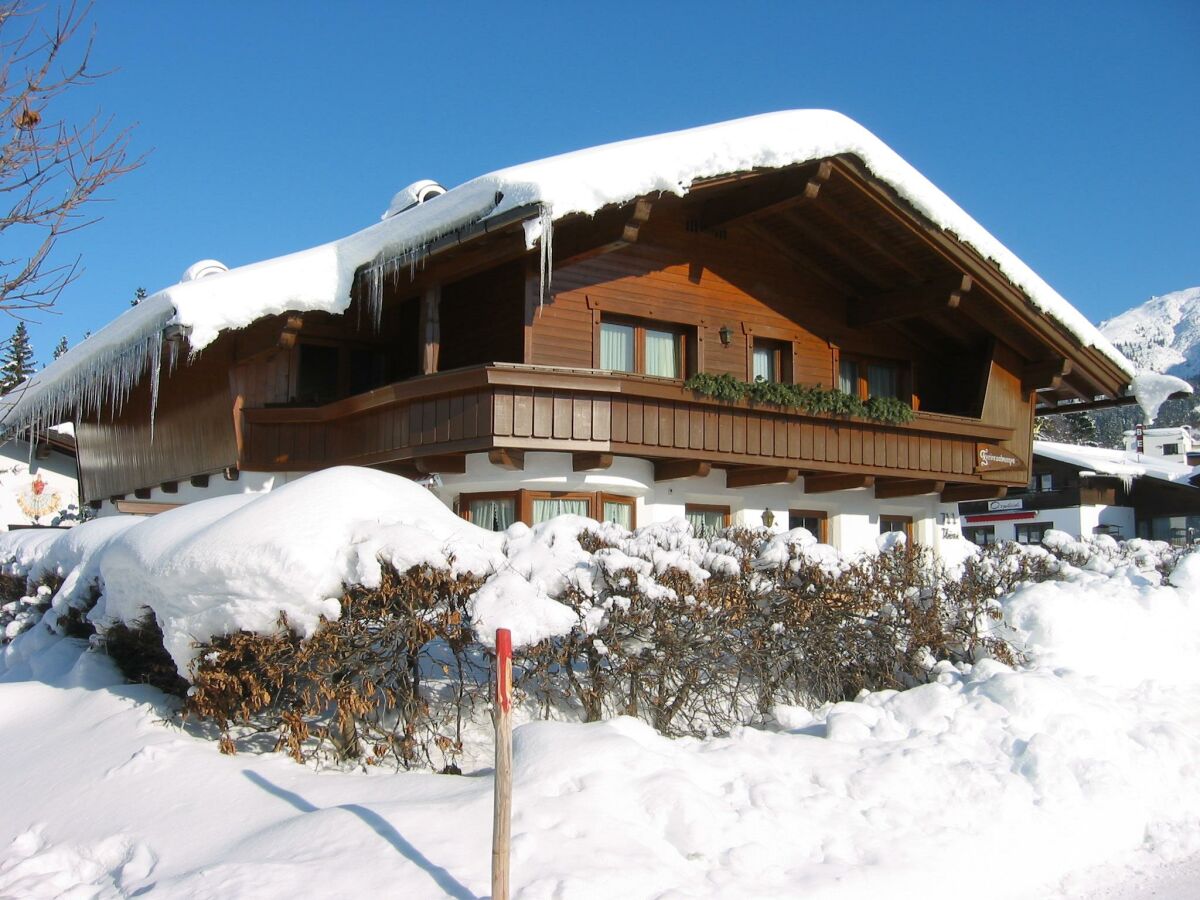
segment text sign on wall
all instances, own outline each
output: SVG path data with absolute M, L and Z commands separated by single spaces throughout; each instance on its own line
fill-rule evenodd
M 992 500 L 988 502 L 988 511 L 994 511 L 1017 510 L 1023 509 L 1023 501 L 1020 497 L 1013 499 L 1004 499 Z
M 974 472 L 994 472 L 1025 468 L 1025 462 L 1013 452 L 991 445 L 978 444 L 976 450 Z
M 1139 454 L 1144 454 L 1144 424 L 1139 422 L 1135 426 L 1135 452 Z

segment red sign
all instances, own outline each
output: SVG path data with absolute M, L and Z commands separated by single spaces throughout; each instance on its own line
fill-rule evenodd
M 1135 449 L 1138 454 L 1144 453 L 1144 424 L 1139 422 L 1135 426 Z
M 496 702 L 500 709 L 506 713 L 511 711 L 512 678 L 512 646 L 511 633 L 509 629 L 497 629 L 496 636 L 496 660 L 497 664 L 496 679 Z
M 1003 513 L 998 513 L 983 515 L 975 515 L 965 517 L 965 521 L 970 524 L 1037 518 L 1037 511 L 1027 511 L 1025 512 Z

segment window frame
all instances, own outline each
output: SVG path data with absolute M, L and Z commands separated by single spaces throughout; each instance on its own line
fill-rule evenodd
M 998 541 L 995 530 L 995 525 L 968 525 L 962 529 L 964 539 L 979 547 L 985 547 L 995 545 Z M 991 538 L 990 542 L 981 543 L 973 539 L 975 533 L 984 534 L 990 534 Z
M 603 325 L 608 324 L 629 327 L 634 329 L 633 344 L 634 359 L 632 370 L 601 370 L 674 381 L 684 381 L 689 377 L 695 364 L 697 339 L 696 326 L 683 323 L 663 321 L 618 313 L 602 312 L 594 329 L 593 368 L 601 369 L 601 348 Z M 679 371 L 675 376 L 652 375 L 646 372 L 646 331 L 665 332 L 674 335 Z
M 1036 472 L 1031 475 L 1030 487 L 1030 491 L 1034 493 L 1045 493 L 1055 490 L 1053 472 Z
M 833 383 L 840 391 L 842 382 L 841 373 L 842 363 L 854 362 L 857 367 L 856 383 L 858 392 L 852 395 L 863 401 L 869 400 L 869 366 L 874 365 L 886 365 L 896 369 L 898 397 L 901 401 L 910 402 L 916 410 L 916 402 L 913 392 L 912 364 L 910 360 L 883 357 L 839 350 L 834 359 Z
M 1014 540 L 1020 544 L 1040 546 L 1044 538 L 1046 532 L 1053 529 L 1054 523 L 1047 521 L 1038 521 L 1029 523 L 1018 523 L 1015 525 Z M 1032 542 L 1028 538 L 1029 530 L 1036 528 L 1040 529 L 1037 540 Z M 1024 530 L 1027 539 L 1022 540 L 1022 534 Z
M 793 517 L 800 518 L 813 518 L 817 519 L 818 527 L 818 532 L 813 534 L 820 543 L 828 544 L 829 515 L 827 511 L 799 509 L 793 509 L 789 508 L 788 512 L 789 520 L 789 530 L 791 530 L 791 520 Z
M 774 377 L 767 380 L 773 383 L 788 384 L 794 383 L 792 361 L 794 353 L 792 342 L 786 340 L 751 334 L 747 359 L 747 381 L 752 383 L 756 380 L 755 367 L 755 353 L 760 349 L 767 349 L 771 354 Z
M 637 514 L 636 497 L 596 491 L 546 491 L 518 489 L 505 491 L 461 492 L 456 499 L 458 516 L 470 522 L 470 505 L 472 501 L 503 499 L 511 499 L 514 504 L 514 520 L 533 526 L 533 504 L 535 500 L 586 500 L 588 504 L 588 517 L 603 523 L 603 504 L 607 502 L 628 505 L 631 510 L 631 530 L 637 527 Z
M 881 535 L 901 530 L 905 533 L 907 539 L 910 543 L 914 540 L 913 531 L 914 521 L 911 515 L 879 513 L 879 534 Z M 903 525 L 903 529 L 892 529 L 890 528 L 885 531 L 883 526 L 885 521 L 897 522 Z
M 685 503 L 685 508 L 684 513 L 685 519 L 690 512 L 718 512 L 722 514 L 722 523 L 721 528 L 725 529 L 730 527 L 731 519 L 731 507 L 728 505 L 695 503 Z
M 475 525 L 471 517 L 470 508 L 472 501 L 481 501 L 501 499 L 509 499 L 513 501 L 514 509 L 514 521 L 522 521 L 520 495 L 522 491 L 516 490 L 508 491 L 493 491 L 460 493 L 457 498 L 459 516 Z
M 637 506 L 636 497 L 615 494 L 604 492 L 597 492 L 596 499 L 596 511 L 598 515 L 593 518 L 602 523 L 607 520 L 603 519 L 605 503 L 610 503 L 628 506 L 630 510 L 630 531 L 637 529 Z

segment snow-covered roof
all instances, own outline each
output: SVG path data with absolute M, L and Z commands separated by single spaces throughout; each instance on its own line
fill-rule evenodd
M 1034 440 L 1033 445 L 1034 454 L 1089 470 L 1101 475 L 1108 475 L 1125 478 L 1150 477 L 1179 484 L 1188 485 L 1197 471 L 1195 467 L 1147 454 L 1136 455 L 1120 450 L 1081 446 Z
M 571 214 L 591 215 L 604 207 L 658 192 L 683 196 L 696 181 L 730 173 L 779 168 L 843 154 L 853 155 L 922 215 L 996 263 L 1006 277 L 1026 294 L 1033 306 L 1132 375 L 1132 367 L 1093 324 L 932 183 L 865 128 L 841 114 L 821 109 L 767 114 L 580 150 L 486 174 L 345 238 L 299 252 L 163 288 L 57 360 L 31 380 L 2 420 L 5 428 L 60 421 L 111 398 L 121 401 L 149 363 L 160 359 L 162 330 L 168 323 L 188 328 L 193 353 L 209 345 L 222 330 L 244 327 L 261 318 L 288 311 L 344 312 L 350 304 L 352 281 L 359 266 L 388 260 L 419 261 L 432 242 L 467 226 L 497 220 L 531 209 L 524 231 L 530 248 L 540 243 L 545 263 L 549 254 L 553 222 Z

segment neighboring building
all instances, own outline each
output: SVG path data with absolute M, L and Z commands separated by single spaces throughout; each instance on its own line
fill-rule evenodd
M 1034 406 L 1082 396 L 1109 404 L 1126 398 L 1130 365 L 1086 320 L 966 214 L 870 133 L 836 113 L 793 111 L 600 147 L 492 173 L 447 192 L 425 181 L 399 194 L 381 223 L 338 242 L 229 272 L 209 260 L 190 269 L 182 283 L 155 294 L 43 371 L 5 420 L 13 428 L 65 417 L 76 419 L 84 496 L 97 508 L 149 511 L 215 493 L 267 489 L 314 469 L 343 464 L 374 466 L 424 479 L 444 502 L 486 528 L 577 512 L 636 526 L 683 514 L 704 529 L 731 523 L 805 526 L 845 549 L 873 546 L 882 532 L 901 530 L 935 546 L 943 537 L 938 518 L 963 500 L 995 498 L 1028 482 Z M 756 380 L 813 387 L 807 408 L 706 395 L 684 384 L 698 374 L 725 377 L 707 384 L 710 393 Z M 876 398 L 865 416 L 818 412 Z M 174 355 L 188 344 L 204 353 L 174 367 Z
M 1188 544 L 1200 539 L 1200 470 L 1187 463 L 1187 454 L 1196 442 L 1187 428 L 1146 429 L 1143 454 L 1132 449 L 1133 432 L 1127 432 L 1127 451 L 1035 441 L 1033 470 L 1029 485 L 1021 491 L 1011 491 L 1002 499 L 958 504 L 964 537 L 980 545 L 1006 540 L 1037 544 L 1049 529 L 1064 531 L 1080 538 L 1105 533 L 1119 539 L 1138 537 Z
M 77 516 L 79 507 L 78 482 L 75 441 L 68 426 L 63 430 L 53 429 L 38 439 L 32 447 L 27 440 L 11 439 L 0 444 L 0 528 L 6 529 L 39 525 L 46 526 L 60 522 L 63 516 Z

